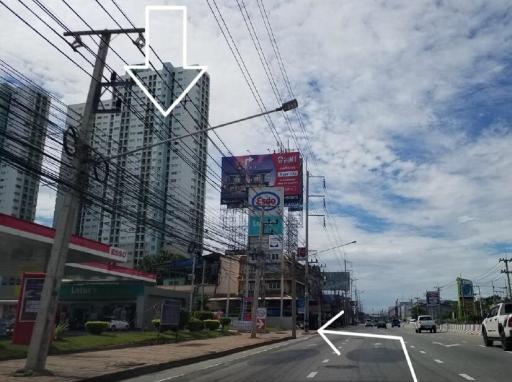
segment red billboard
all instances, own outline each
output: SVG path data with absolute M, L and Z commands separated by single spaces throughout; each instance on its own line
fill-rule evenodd
M 262 155 L 253 155 L 230 157 L 222 157 L 222 166 L 221 203 L 233 208 L 247 207 L 248 193 L 248 187 L 283 187 L 284 191 L 284 206 L 294 210 L 302 210 L 302 159 L 299 152 L 287 152 Z

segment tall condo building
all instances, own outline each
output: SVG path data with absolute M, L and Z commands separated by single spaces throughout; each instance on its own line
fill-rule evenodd
M 76 234 L 128 250 L 129 261 L 135 266 L 145 255 L 154 255 L 164 250 L 174 253 L 186 255 L 192 247 L 200 248 L 203 242 L 207 141 L 207 133 L 203 132 L 179 140 L 150 147 L 132 154 L 111 160 L 107 180 L 98 179 L 91 175 L 86 192 L 86 199 L 97 198 L 97 203 L 83 202 L 77 214 Z M 114 108 L 117 99 L 123 100 L 119 112 L 96 114 L 92 146 L 96 155 L 107 157 L 207 128 L 209 108 L 209 77 L 205 73 L 190 91 L 186 100 L 176 107 L 168 117 L 164 117 L 136 85 L 117 88 L 118 95 L 110 101 L 103 101 L 99 108 Z M 153 95 L 164 107 L 170 105 L 197 75 L 197 71 L 187 70 L 164 63 L 163 68 L 157 72 L 150 70 L 138 70 L 137 75 Z M 84 104 L 70 105 L 69 110 L 80 116 L 83 112 Z M 62 203 L 62 193 L 57 196 L 56 217 Z M 76 119 L 68 118 L 68 125 L 78 128 Z M 124 81 L 129 81 L 130 77 L 126 75 L 120 78 Z
M 0 212 L 22 219 L 31 221 L 35 219 L 37 199 L 39 188 L 39 180 L 37 176 L 13 166 L 13 161 L 22 167 L 29 166 L 36 172 L 41 169 L 45 140 L 47 131 L 50 102 L 48 95 L 38 88 L 15 83 L 0 83 L 0 199 Z

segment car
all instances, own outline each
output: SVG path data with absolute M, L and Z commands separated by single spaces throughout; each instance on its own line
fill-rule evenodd
M 415 323 L 415 329 L 416 333 L 420 333 L 423 331 L 429 331 L 432 333 L 436 333 L 437 331 L 437 327 L 435 322 L 431 316 L 429 315 L 419 315 Z
M 397 319 L 393 319 L 391 325 L 391 327 L 399 327 L 401 326 L 400 322 L 401 321 Z
M 387 326 L 387 325 L 385 321 L 381 320 L 377 322 L 376 327 L 379 328 L 385 328 L 386 330 Z
M 123 320 L 118 320 L 112 319 L 108 321 L 108 328 L 113 331 L 118 330 L 128 330 L 130 326 L 128 322 Z
M 506 351 L 512 351 L 512 302 L 507 303 L 501 303 L 494 306 L 490 309 L 482 323 L 482 333 L 484 345 L 489 347 L 493 345 L 495 340 L 501 341 L 502 348 Z
M 370 320 L 366 320 L 365 325 L 365 327 L 373 327 L 374 325 L 372 321 Z

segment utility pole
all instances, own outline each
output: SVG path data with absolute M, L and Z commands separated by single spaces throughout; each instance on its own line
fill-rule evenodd
M 255 280 L 254 293 L 252 306 L 251 317 L 252 322 L 251 329 L 251 338 L 256 338 L 257 326 L 257 310 L 259 302 L 260 282 L 262 277 L 263 259 L 264 256 L 262 242 L 263 242 L 264 228 L 264 208 L 261 208 L 260 215 L 259 240 L 259 248 L 257 256 L 257 260 Z
M 304 332 L 309 332 L 309 280 L 308 276 L 309 260 L 309 171 L 310 170 L 306 169 L 306 179 L 305 192 L 306 196 L 305 209 L 305 250 L 306 254 L 305 265 L 305 279 L 304 286 L 305 284 L 304 301 Z M 306 166 L 307 168 L 307 161 Z
M 507 276 L 508 291 L 508 295 L 509 299 L 512 299 L 512 291 L 510 277 L 510 273 L 512 273 L 511 271 L 509 271 L 508 263 L 512 261 L 512 259 L 502 258 L 501 259 L 500 257 L 499 262 L 504 262 L 506 270 L 501 270 L 501 273 L 505 273 Z
M 193 256 L 192 263 L 191 285 L 190 297 L 189 302 L 189 313 L 192 313 L 193 307 L 194 296 L 195 288 L 195 280 L 196 262 L 197 254 L 194 249 L 194 251 L 192 255 Z
M 204 309 L 204 294 L 205 280 L 206 264 L 206 260 L 204 254 L 201 259 L 202 259 L 202 270 L 201 289 L 201 301 L 200 310 L 203 311 Z
M 296 288 L 296 253 L 292 251 L 292 259 L 291 263 L 292 269 L 291 273 L 292 291 L 291 311 L 292 317 L 292 338 L 296 339 L 296 299 L 297 295 Z
M 54 328 L 54 321 L 58 306 L 58 298 L 60 287 L 64 272 L 70 238 L 74 227 L 82 190 L 86 189 L 91 163 L 89 149 L 92 136 L 96 110 L 101 95 L 103 72 L 112 34 L 127 33 L 144 33 L 144 28 L 139 29 L 126 29 L 78 32 L 66 32 L 64 36 L 73 36 L 75 41 L 71 46 L 76 49 L 82 46 L 81 35 L 99 35 L 101 40 L 99 46 L 78 135 L 78 140 L 75 154 L 71 160 L 70 174 L 68 180 L 69 184 L 76 186 L 76 191 L 71 188 L 65 191 L 62 209 L 56 219 L 55 237 L 51 250 L 42 291 L 39 309 L 33 331 L 25 365 L 25 370 L 36 371 L 44 371 Z
M 478 288 L 479 299 L 480 315 L 482 318 L 483 316 L 483 309 L 482 304 L 481 289 L 479 285 L 475 286 Z
M 228 279 L 228 283 L 227 287 L 228 289 L 227 293 L 226 306 L 226 317 L 229 317 L 229 313 L 230 297 L 231 278 L 231 263 L 233 259 L 231 258 L 226 258 L 229 260 Z

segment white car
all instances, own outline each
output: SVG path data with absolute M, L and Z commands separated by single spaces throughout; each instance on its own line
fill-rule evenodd
M 419 315 L 415 323 L 415 328 L 416 333 L 420 333 L 425 330 L 427 330 L 431 332 L 432 333 L 436 333 L 437 329 L 435 321 L 434 321 L 430 315 Z
M 482 334 L 485 346 L 492 346 L 495 340 L 500 340 L 504 350 L 508 351 L 512 350 L 512 303 L 501 303 L 491 308 L 482 324 Z
M 113 320 L 108 321 L 109 329 L 113 331 L 118 330 L 128 330 L 130 325 L 129 324 L 127 321 L 121 320 L 115 320 L 111 319 Z

